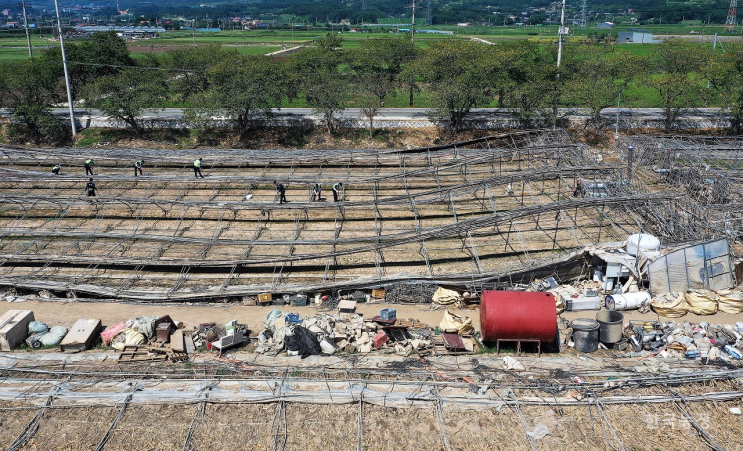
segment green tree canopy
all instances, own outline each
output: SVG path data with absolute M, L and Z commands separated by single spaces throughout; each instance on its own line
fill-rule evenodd
M 110 117 L 115 118 L 130 127 L 136 136 L 141 136 L 143 128 L 140 124 L 140 118 L 144 110 L 158 104 L 167 94 L 166 72 L 158 70 L 145 70 L 137 68 L 130 68 L 122 70 L 119 74 L 102 77 L 89 84 L 83 94 L 86 106 L 99 109 Z
M 640 74 L 644 73 L 647 65 L 647 60 L 632 53 L 617 51 L 616 45 L 610 44 L 590 45 L 568 47 L 563 74 L 565 86 L 565 93 L 566 99 L 570 104 L 589 109 L 591 114 L 588 124 L 599 130 L 603 125 L 601 111 L 616 104 L 619 93 L 623 92 Z
M 492 96 L 494 61 L 491 52 L 492 47 L 467 41 L 448 40 L 435 43 L 410 66 L 411 71 L 421 77 L 424 82 L 428 84 L 432 107 L 429 114 L 434 121 L 447 124 L 454 133 L 460 131 L 463 125 L 463 121 L 473 107 L 488 102 Z
M 718 96 L 721 106 L 730 112 L 730 131 L 737 135 L 743 133 L 743 44 L 737 43 L 726 44 L 727 52 L 715 54 L 705 71 Z
M 206 91 L 210 85 L 210 76 L 209 71 L 217 67 L 223 62 L 236 60 L 239 56 L 235 50 L 224 49 L 220 44 L 211 44 L 206 46 L 192 47 L 168 51 L 160 60 L 161 67 L 173 69 L 171 80 L 171 88 L 174 94 L 183 101 L 189 101 L 197 95 Z
M 710 62 L 711 53 L 710 49 L 691 43 L 679 40 L 668 40 L 658 45 L 658 51 L 652 60 L 652 77 L 648 77 L 648 85 L 660 95 L 660 106 L 663 110 L 664 128 L 666 132 L 670 132 L 674 127 L 681 111 L 692 106 L 701 99 L 706 90 L 706 83 L 702 72 Z
M 65 46 L 73 97 L 75 100 L 85 85 L 97 78 L 115 74 L 125 68 L 136 65 L 129 53 L 125 41 L 114 32 L 110 31 L 103 33 L 93 33 L 90 39 L 77 43 L 66 43 Z M 38 60 L 54 66 L 61 85 L 63 82 L 63 72 L 61 51 L 58 46 L 45 51 Z
M 2 107 L 10 110 L 15 120 L 22 122 L 28 129 L 32 139 L 37 142 L 47 140 L 58 143 L 66 139 L 67 135 L 61 120 L 52 114 L 49 105 L 54 102 L 60 100 L 57 89 L 57 75 L 54 67 L 39 60 L 21 61 L 7 62 L 0 64 L 0 98 L 2 98 Z
M 279 108 L 284 97 L 293 98 L 295 94 L 296 77 L 286 69 L 287 63 L 279 62 L 264 56 L 252 56 L 242 57 L 238 56 L 234 59 L 224 60 L 208 72 L 208 80 L 209 88 L 202 97 L 207 112 L 232 118 L 236 122 L 238 129 L 243 137 L 248 132 L 253 118 L 258 115 L 267 116 L 271 115 L 272 108 Z

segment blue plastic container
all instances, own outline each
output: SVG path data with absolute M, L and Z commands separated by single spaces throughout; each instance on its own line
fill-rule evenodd
M 302 321 L 300 315 L 295 313 L 289 313 L 286 318 L 286 322 L 293 324 L 301 324 Z
M 389 308 L 391 309 L 385 309 L 381 310 L 380 315 L 380 317 L 384 320 L 395 320 L 396 318 L 396 311 L 397 310 Z

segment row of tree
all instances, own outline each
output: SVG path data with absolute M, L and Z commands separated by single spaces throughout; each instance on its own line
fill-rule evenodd
M 191 107 L 188 119 L 194 126 L 204 125 L 214 116 L 231 118 L 241 135 L 274 110 L 299 99 L 322 115 L 327 132 L 334 132 L 340 125 L 337 114 L 350 105 L 361 108 L 373 135 L 375 115 L 394 96 L 409 96 L 411 107 L 416 93 L 422 93 L 431 118 L 456 133 L 466 126 L 466 120 L 474 107 L 495 106 L 508 110 L 524 129 L 540 123 L 560 125 L 559 107 L 585 107 L 591 114 L 587 126 L 599 129 L 606 125 L 600 110 L 615 105 L 620 92 L 625 98 L 632 93 L 652 94 L 655 103 L 645 106 L 662 108 L 667 132 L 673 129 L 682 110 L 705 104 L 720 106 L 731 112 L 731 131 L 737 134 L 743 129 L 743 46 L 728 45 L 724 53 L 696 44 L 672 40 L 658 45 L 654 54 L 642 57 L 606 44 L 566 48 L 560 69 L 556 63 L 556 49 L 525 40 L 491 46 L 463 40 L 441 40 L 422 50 L 402 38 L 365 40 L 358 49 L 340 50 L 341 39 L 332 33 L 313 46 L 284 59 L 239 55 L 237 51 L 217 45 L 180 49 L 134 61 L 124 42 L 113 33 L 96 34 L 90 41 L 70 45 L 67 50 L 73 98 L 87 107 L 96 108 L 117 119 L 139 136 L 143 130 L 140 118 L 145 109 L 176 105 Z M 65 100 L 64 78 L 59 49 L 50 49 L 32 61 L 8 62 L 0 65 L 0 98 L 35 139 L 60 140 L 66 135 L 60 120 L 50 112 L 50 106 Z

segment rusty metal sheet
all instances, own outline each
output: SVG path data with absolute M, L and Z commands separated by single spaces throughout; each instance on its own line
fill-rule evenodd
M 465 346 L 463 341 L 460 335 L 456 334 L 448 333 L 443 333 L 442 336 L 443 339 L 447 348 L 451 350 L 465 350 Z

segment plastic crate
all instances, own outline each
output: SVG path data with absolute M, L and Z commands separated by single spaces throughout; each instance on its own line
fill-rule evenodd
M 306 295 L 298 295 L 293 298 L 292 297 L 291 304 L 293 306 L 306 306 L 308 301 L 308 299 Z
M 392 320 L 396 319 L 396 310 L 394 309 L 389 308 L 387 309 L 382 309 L 380 313 L 380 317 L 384 320 Z
M 300 315 L 295 313 L 289 313 L 286 318 L 286 322 L 293 324 L 301 324 L 302 321 Z
M 372 292 L 371 296 L 374 298 L 380 299 L 384 299 L 386 295 L 386 293 L 385 289 L 373 289 Z
M 270 293 L 265 293 L 263 294 L 259 294 L 258 297 L 258 302 L 263 303 L 271 302 L 272 300 L 272 294 Z
M 385 343 L 389 340 L 389 338 L 387 334 L 383 331 L 379 331 L 374 337 L 372 341 L 375 348 L 378 349 Z
M 296 298 L 291 301 L 291 305 L 294 306 L 306 306 L 307 304 L 307 299 L 305 298 L 302 299 Z

